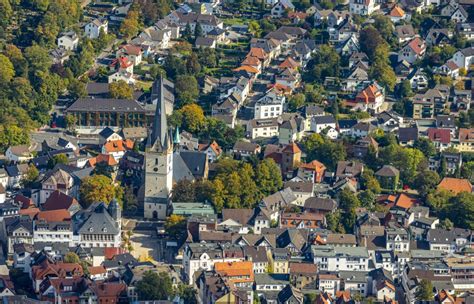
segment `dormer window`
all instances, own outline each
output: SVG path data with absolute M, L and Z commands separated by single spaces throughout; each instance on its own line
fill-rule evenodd
M 89 229 L 89 232 L 93 232 L 93 228 L 91 226 Z
M 102 232 L 106 232 L 105 233 L 107 232 L 107 228 L 104 227 L 102 230 Z

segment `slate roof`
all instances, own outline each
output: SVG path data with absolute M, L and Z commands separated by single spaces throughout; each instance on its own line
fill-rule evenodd
M 390 165 L 385 165 L 374 174 L 377 176 L 388 177 L 392 177 L 400 175 L 399 174 L 399 170 L 396 168 Z
M 407 128 L 399 128 L 398 133 L 399 141 L 404 142 L 413 141 L 418 139 L 418 129 L 415 127 L 409 127 Z
M 135 100 L 123 99 L 101 98 L 90 98 L 86 97 L 77 99 L 67 110 L 67 112 L 88 112 L 93 110 L 95 112 L 117 112 L 122 113 L 135 112 L 146 113 L 146 109 Z
M 310 197 L 305 201 L 304 206 L 305 209 L 312 209 L 326 211 L 332 211 L 336 209 L 337 208 L 337 204 L 335 200 L 328 198 L 314 197 Z
M 77 230 L 79 234 L 112 234 L 116 235 L 120 232 L 114 220 L 108 212 L 104 203 L 95 203 L 86 210 L 80 211 L 74 216 L 76 219 L 80 220 L 79 227 Z

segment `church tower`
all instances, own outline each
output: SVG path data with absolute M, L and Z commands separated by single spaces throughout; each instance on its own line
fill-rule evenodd
M 144 217 L 150 219 L 166 219 L 168 207 L 170 200 L 173 179 L 172 175 L 173 169 L 173 146 L 171 138 L 172 136 L 168 131 L 166 115 L 163 78 L 162 77 L 154 82 L 152 90 L 154 92 L 153 97 L 157 99 L 151 102 L 157 105 L 155 115 L 153 122 L 151 134 L 149 134 L 145 155 L 145 181 L 144 204 Z

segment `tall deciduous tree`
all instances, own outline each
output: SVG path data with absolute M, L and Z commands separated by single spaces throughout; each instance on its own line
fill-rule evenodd
M 428 301 L 433 300 L 434 297 L 433 288 L 431 281 L 424 279 L 422 279 L 416 289 L 415 296 L 416 300 L 421 301 Z
M 139 300 L 168 300 L 168 298 L 174 295 L 171 279 L 168 274 L 164 272 L 160 273 L 150 271 L 144 273 L 142 280 L 138 281 L 136 285 L 136 289 L 138 296 Z
M 10 82 L 14 76 L 15 74 L 14 66 L 8 57 L 2 54 L 0 54 L 0 86 L 2 86 Z
M 192 103 L 196 101 L 199 95 L 199 88 L 198 83 L 195 77 L 191 75 L 181 75 L 176 78 L 175 88 L 176 94 L 179 101 L 180 106 L 184 106 L 184 105 Z
M 95 175 L 90 177 L 86 177 L 82 182 L 80 188 L 80 192 L 81 200 L 83 207 L 87 207 L 96 202 L 104 202 L 107 204 L 115 198 L 120 202 L 122 202 L 123 194 L 123 190 L 119 185 L 114 185 L 112 181 L 109 177 L 102 175 Z
M 256 182 L 261 192 L 265 196 L 272 194 L 281 189 L 283 185 L 282 180 L 281 171 L 278 165 L 271 158 L 267 158 L 257 165 L 256 170 Z
M 133 97 L 133 91 L 132 87 L 128 85 L 125 81 L 121 80 L 118 80 L 120 81 L 110 83 L 109 85 L 109 89 L 110 95 L 112 98 L 123 99 L 132 99 Z

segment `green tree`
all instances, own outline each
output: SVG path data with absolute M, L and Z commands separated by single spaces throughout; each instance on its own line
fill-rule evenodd
M 65 120 L 66 126 L 69 130 L 73 130 L 77 122 L 77 120 L 75 116 L 70 114 L 68 114 L 65 116 Z
M 192 53 L 187 59 L 186 64 L 187 72 L 192 75 L 194 74 L 195 75 L 199 74 L 201 71 L 201 66 L 199 62 L 198 56 L 196 53 Z
M 436 152 L 436 149 L 433 143 L 430 139 L 422 137 L 421 137 L 417 139 L 414 144 L 414 148 L 418 149 L 427 157 L 433 156 Z
M 192 38 L 192 31 L 191 27 L 189 23 L 187 23 L 183 33 L 183 38 L 189 42 L 191 42 Z
M 191 75 L 181 75 L 176 78 L 175 89 L 176 95 L 179 101 L 179 104 L 181 107 L 187 104 L 194 103 L 199 95 L 199 88 L 198 83 L 195 77 Z
M 196 196 L 196 190 L 194 182 L 190 180 L 185 179 L 181 179 L 173 186 L 172 195 L 172 201 L 175 202 L 195 202 Z
M 368 190 L 364 190 L 364 191 L 359 192 L 358 196 L 357 196 L 362 206 L 370 210 L 373 210 L 375 206 L 376 200 L 376 196 L 372 191 Z
M 76 253 L 72 252 L 68 252 L 64 257 L 64 262 L 67 263 L 80 263 L 80 261 L 81 261 L 79 257 Z
M 82 182 L 80 188 L 80 195 L 82 204 L 84 208 L 86 208 L 95 202 L 103 202 L 107 204 L 115 198 L 120 202 L 122 202 L 123 196 L 123 191 L 122 187 L 113 184 L 113 181 L 109 177 L 102 175 L 92 175 L 94 176 L 86 177 Z
M 181 240 L 185 235 L 187 231 L 186 226 L 186 220 L 183 216 L 179 215 L 172 214 L 166 219 L 165 224 L 165 229 L 171 238 L 177 240 Z
M 381 35 L 377 29 L 370 25 L 361 30 L 359 39 L 360 43 L 360 47 L 363 52 L 366 53 L 370 60 L 374 61 L 376 56 L 376 52 L 380 47 L 386 43 Z
M 203 35 L 203 30 L 201 24 L 198 22 L 196 22 L 194 32 L 194 38 L 197 39 L 198 37 L 202 37 Z
M 75 79 L 71 79 L 68 85 L 68 90 L 70 94 L 73 99 L 77 99 L 78 98 L 87 96 L 87 92 L 86 85 L 85 83 L 79 80 Z
M 313 57 L 308 64 L 307 69 L 308 71 L 305 75 L 306 80 L 313 81 L 323 81 L 327 77 L 331 77 L 338 76 L 339 72 L 340 61 L 340 57 L 336 51 L 332 46 L 328 45 L 321 45 L 318 52 L 313 55 Z
M 332 231 L 338 233 L 344 233 L 346 232 L 344 227 L 342 224 L 341 218 L 342 218 L 340 210 L 336 210 L 335 212 L 329 213 L 326 216 L 326 220 L 327 228 Z
M 251 34 L 255 37 L 257 38 L 260 37 L 261 33 L 261 27 L 257 20 L 251 20 L 248 25 L 248 29 Z
M 34 45 L 25 49 L 24 55 L 27 60 L 29 65 L 32 72 L 36 73 L 40 72 L 47 73 L 50 68 L 52 64 L 51 58 L 49 57 L 48 50 L 38 45 Z
M 22 183 L 23 187 L 27 188 L 31 186 L 38 178 L 39 176 L 39 172 L 35 165 L 34 164 L 30 164 L 26 173 L 26 175 L 24 179 L 22 179 Z
M 388 46 L 385 42 L 375 50 L 374 55 L 373 63 L 370 69 L 369 73 L 372 78 L 376 79 L 379 83 L 387 88 L 391 91 L 394 90 L 397 79 L 394 71 L 390 65 L 389 58 L 389 50 Z
M 334 170 L 336 167 L 338 161 L 345 160 L 347 155 L 345 148 L 342 143 L 333 141 L 329 139 L 318 134 L 311 134 L 303 140 L 302 144 L 305 151 L 307 155 L 307 161 L 317 160 L 321 162 L 329 168 L 329 170 Z
M 274 161 L 274 160 L 270 158 L 266 158 L 261 162 L 257 165 L 255 175 L 257 184 L 263 196 L 267 196 L 274 193 L 282 188 L 283 185 L 282 180 L 281 171 L 278 165 Z
M 8 124 L 6 125 L 0 125 L 0 152 L 4 152 L 8 147 L 17 145 L 28 144 L 29 142 L 29 137 L 28 128 L 21 128 L 15 125 Z
M 449 219 L 453 222 L 455 226 L 467 229 L 474 229 L 474 194 L 467 192 L 462 192 L 451 198 L 449 204 L 449 208 L 445 212 Z
M 174 295 L 171 279 L 168 274 L 164 272 L 160 273 L 150 271 L 144 273 L 142 280 L 138 281 L 136 285 L 136 289 L 138 296 L 139 300 L 143 301 L 152 300 L 168 300 L 168 298 Z
M 247 208 L 254 208 L 255 206 L 262 197 L 258 188 L 255 182 L 255 174 L 253 169 L 251 165 L 245 162 L 239 170 L 240 186 L 241 190 L 240 192 L 240 196 L 242 207 Z
M 8 57 L 2 54 L 0 54 L 0 87 L 10 82 L 14 76 L 15 72 L 13 64 Z
M 305 103 L 306 98 L 304 94 L 300 93 L 293 95 L 290 99 L 288 104 L 289 110 L 293 112 L 302 107 L 306 104 Z
M 182 125 L 184 129 L 192 133 L 196 133 L 205 127 L 206 119 L 204 113 L 202 109 L 199 105 L 194 103 L 190 104 L 185 104 L 182 108 L 178 110 L 182 117 Z
M 415 293 L 415 297 L 417 301 L 429 301 L 433 300 L 434 297 L 433 288 L 431 281 L 424 279 L 422 279 L 416 289 Z
M 438 226 L 436 227 L 438 228 L 450 230 L 454 227 L 454 225 L 452 221 L 446 218 L 446 219 L 441 220 Z
M 440 190 L 436 191 L 433 191 L 428 194 L 427 197 L 426 201 L 428 206 L 437 214 L 443 214 L 444 210 L 446 210 L 448 206 L 449 202 L 449 201 L 453 195 L 449 192 L 444 190 Z
M 346 188 L 339 193 L 339 206 L 343 212 L 341 218 L 341 222 L 345 230 L 350 232 L 353 231 L 357 216 L 355 212 L 356 208 L 360 207 L 361 203 L 357 196 Z
M 56 154 L 58 155 L 54 155 L 51 159 L 48 160 L 48 168 L 52 169 L 53 168 L 58 164 L 62 164 L 65 165 L 69 164 L 69 160 L 67 156 L 64 154 Z
M 140 27 L 139 20 L 139 15 L 137 11 L 131 9 L 122 23 L 120 27 L 119 32 L 125 39 L 129 39 L 137 35 L 139 31 Z
M 111 98 L 122 99 L 132 99 L 133 97 L 133 88 L 126 83 L 126 82 L 122 80 L 118 80 L 120 81 L 110 83 L 109 86 L 109 90 L 110 96 Z
M 413 94 L 411 85 L 409 80 L 403 80 L 398 86 L 397 93 L 399 97 L 404 98 L 411 97 Z
M 426 197 L 430 192 L 434 190 L 439 183 L 440 179 L 439 175 L 435 172 L 430 170 L 424 170 L 418 174 L 415 183 L 416 188 L 421 196 Z

